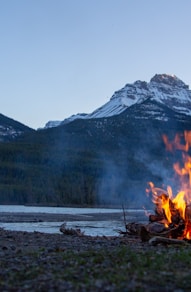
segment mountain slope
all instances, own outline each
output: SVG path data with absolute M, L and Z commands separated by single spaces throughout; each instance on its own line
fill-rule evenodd
M 149 180 L 160 186 L 164 184 L 176 186 L 176 182 L 173 178 L 173 170 L 172 166 L 173 156 L 167 157 L 162 139 L 164 133 L 172 138 L 177 132 L 181 132 L 186 129 L 191 130 L 191 116 L 175 112 L 162 104 L 148 98 L 140 104 L 136 103 L 121 113 L 107 118 L 87 119 L 79 119 L 61 126 L 35 132 L 28 135 L 23 135 L 14 142 L 0 146 L 0 203 L 35 204 L 74 205 L 119 205 L 125 203 L 128 207 L 141 208 L 148 205 L 148 199 L 145 194 L 145 189 Z
M 11 142 L 7 143 L 0 143 L 0 203 L 68 205 L 116 205 L 121 206 L 123 202 L 128 207 L 141 208 L 148 205 L 148 199 L 145 194 L 145 190 L 148 181 L 153 181 L 157 186 L 171 185 L 175 190 L 178 186 L 173 171 L 174 155 L 166 153 L 162 135 L 166 134 L 172 139 L 178 131 L 191 130 L 191 118 L 189 114 L 190 102 L 190 92 L 187 86 L 174 76 L 164 75 L 156 75 L 149 83 L 138 81 L 131 85 L 126 85 L 122 91 L 116 92 L 110 102 L 94 112 L 96 117 L 74 119 L 68 123 L 64 123 L 59 126 L 30 132 L 25 135 L 21 135 Z M 101 117 L 103 113 L 110 115 Z M 181 155 L 176 152 L 176 156 Z
M 160 74 L 156 74 L 150 81 L 149 83 L 142 81 L 137 81 L 132 84 L 126 84 L 125 87 L 115 92 L 111 98 L 110 101 L 105 104 L 90 114 L 80 114 L 74 115 L 63 121 L 59 122 L 50 122 L 46 124 L 46 128 L 58 126 L 67 123 L 71 122 L 76 119 L 85 119 L 100 118 L 109 117 L 120 114 L 135 104 L 140 104 L 148 99 L 150 99 L 164 105 L 165 106 L 176 112 L 191 116 L 191 92 L 186 84 L 174 75 Z
M 0 115 L 0 142 L 10 141 L 15 139 L 17 137 L 26 133 L 28 133 L 35 130 L 33 130 L 26 126 L 21 123 L 16 121 L 1 114 Z

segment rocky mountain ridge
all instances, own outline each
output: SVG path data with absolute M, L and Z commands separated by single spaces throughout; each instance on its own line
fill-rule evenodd
M 118 115 L 125 111 L 129 108 L 136 104 L 140 104 L 144 102 L 149 99 L 156 102 L 161 104 L 177 113 L 183 114 L 191 116 L 191 90 L 189 90 L 189 86 L 184 83 L 184 82 L 174 75 L 162 74 L 156 74 L 150 81 L 149 83 L 140 80 L 136 81 L 132 84 L 127 84 L 121 89 L 115 92 L 109 101 L 105 104 L 89 114 L 81 114 L 73 115 L 63 121 L 50 121 L 46 124 L 45 128 L 54 127 L 68 123 L 69 123 L 77 119 L 85 119 L 104 118 L 113 116 Z M 151 112 L 148 118 L 153 118 Z

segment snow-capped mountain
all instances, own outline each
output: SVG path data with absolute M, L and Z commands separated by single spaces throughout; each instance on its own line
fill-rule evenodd
M 77 114 L 73 115 L 63 121 L 50 121 L 46 123 L 45 128 L 49 128 L 56 127 L 64 123 L 68 123 L 74 121 L 72 120 L 80 119 L 84 119 L 89 115 L 87 114 Z
M 45 128 L 53 127 L 68 123 L 77 119 L 88 119 L 109 117 L 121 114 L 122 112 L 136 104 L 140 104 L 148 100 L 154 101 L 163 105 L 175 112 L 191 116 L 191 90 L 189 90 L 189 86 L 184 83 L 184 82 L 174 75 L 162 74 L 157 74 L 148 82 L 138 80 L 132 84 L 127 84 L 121 89 L 115 92 L 109 101 L 105 104 L 91 113 L 89 114 L 81 114 L 73 115 L 63 121 L 49 122 L 46 124 Z
M 191 131 L 191 93 L 187 85 L 175 76 L 164 74 L 156 75 L 148 82 L 137 81 L 132 84 L 127 84 L 120 90 L 115 92 L 107 103 L 90 114 L 85 115 L 81 114 L 75 115 L 62 122 L 57 121 L 48 124 L 51 129 L 36 131 L 25 127 L 19 123 L 0 115 L 0 140 L 9 142 L 9 148 L 6 143 L 1 143 L 0 159 L 1 165 L 0 177 L 1 185 L 0 203 L 28 204 L 85 205 L 97 204 L 113 206 L 116 202 L 120 207 L 123 201 L 128 206 L 139 208 L 145 204 L 145 189 L 148 181 L 152 181 L 157 185 L 171 185 L 174 189 L 179 188 L 174 177 L 173 164 L 180 157 L 180 153 L 168 154 L 162 138 L 164 134 L 173 139 L 179 132 L 182 136 L 184 130 Z M 26 133 L 15 140 L 13 138 L 22 133 Z

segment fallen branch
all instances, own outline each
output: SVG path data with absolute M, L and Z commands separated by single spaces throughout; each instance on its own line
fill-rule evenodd
M 152 245 L 162 244 L 166 245 L 167 244 L 173 244 L 184 245 L 188 245 L 188 243 L 187 242 L 183 240 L 177 239 L 168 238 L 160 236 L 156 236 L 152 237 L 149 241 L 149 244 Z

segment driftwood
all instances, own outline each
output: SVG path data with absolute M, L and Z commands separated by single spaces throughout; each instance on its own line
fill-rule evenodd
M 65 235 L 73 235 L 80 236 L 84 236 L 84 234 L 79 228 L 75 229 L 71 228 L 66 228 L 66 223 L 63 223 L 60 227 L 60 232 L 61 232 Z
M 168 238 L 161 236 L 155 236 L 153 237 L 149 240 L 149 244 L 152 245 L 162 244 L 166 245 L 169 244 L 184 245 L 188 245 L 188 242 L 185 241 L 180 239 L 176 239 Z

